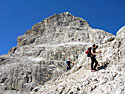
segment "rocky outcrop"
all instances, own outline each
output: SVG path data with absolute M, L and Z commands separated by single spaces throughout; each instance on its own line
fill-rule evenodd
M 95 72 L 94 73 L 90 71 L 90 63 L 87 61 L 90 59 L 86 58 L 86 55 L 84 54 L 80 55 L 73 68 L 69 71 L 65 73 L 61 76 L 56 79 L 51 80 L 44 84 L 46 85 L 42 86 L 39 86 L 33 89 L 34 90 L 30 93 L 33 94 L 97 94 L 97 92 L 100 94 L 124 94 L 125 92 L 125 74 L 124 76 L 125 68 L 124 58 L 125 56 L 125 51 L 123 46 L 125 45 L 125 40 L 119 40 L 119 38 L 117 37 L 111 41 L 101 44 L 99 44 L 99 50 L 103 51 L 102 52 L 101 54 L 97 56 L 99 63 L 98 67 L 99 71 Z
M 125 37 L 125 27 L 124 25 L 121 29 L 119 29 L 118 33 L 117 31 L 117 36 L 123 38 Z
M 124 45 L 124 41 L 121 39 L 111 34 L 99 29 L 93 29 L 89 26 L 88 22 L 78 17 L 72 16 L 70 13 L 66 12 L 67 13 L 56 14 L 34 25 L 31 30 L 25 31 L 27 32 L 23 35 L 18 37 L 17 40 L 17 47 L 12 47 L 7 55 L 0 56 L 0 93 L 5 94 L 29 94 L 31 91 L 36 92 L 41 94 L 45 94 L 50 93 L 47 91 L 43 91 L 43 86 L 47 87 L 51 87 L 48 90 L 52 89 L 52 94 L 58 94 L 64 90 L 64 94 L 65 93 L 67 92 L 71 94 L 74 94 L 74 91 L 69 92 L 69 86 L 66 92 L 64 88 L 59 86 L 58 84 L 61 84 L 62 79 L 66 82 L 71 83 L 69 79 L 75 78 L 74 79 L 75 82 L 70 85 L 74 86 L 77 82 L 78 81 L 82 81 L 86 79 L 81 80 L 83 74 L 81 73 L 86 72 L 86 76 L 87 78 L 87 73 L 90 73 L 88 77 L 94 75 L 88 71 L 88 72 L 84 71 L 89 69 L 88 66 L 89 66 L 87 61 L 88 61 L 86 57 L 83 53 L 87 48 L 87 47 L 92 45 L 94 43 L 98 44 L 100 48 L 98 49 L 103 50 L 102 56 L 104 53 L 104 57 L 100 56 L 96 58 L 99 58 L 100 66 L 108 65 L 111 68 L 117 64 L 117 62 L 121 62 L 120 65 L 122 67 L 120 70 L 124 69 L 123 68 L 124 63 L 122 63 L 124 55 L 123 49 Z M 65 74 L 66 70 L 65 61 L 68 57 L 70 57 L 72 61 L 77 63 L 73 66 L 72 70 Z M 36 88 L 37 86 L 42 87 L 39 91 Z M 103 77 L 100 72 L 99 76 L 100 75 L 101 75 L 100 82 Z M 78 74 L 79 73 L 78 77 L 76 78 L 73 76 Z M 52 85 L 50 86 L 45 82 L 51 83 Z M 53 85 L 56 85 L 56 87 L 53 87 Z M 82 92 L 81 89 L 78 91 Z M 67 87 L 67 85 L 69 84 L 65 83 Z M 48 88 L 44 88 L 46 90 Z M 80 79 L 77 78 L 80 77 Z

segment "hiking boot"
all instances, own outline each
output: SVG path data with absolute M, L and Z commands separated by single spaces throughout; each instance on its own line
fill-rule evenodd
M 91 70 L 91 72 L 95 72 L 95 70 Z

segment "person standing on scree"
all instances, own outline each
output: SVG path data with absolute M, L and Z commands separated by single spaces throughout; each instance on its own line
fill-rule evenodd
M 71 69 L 71 63 L 72 63 L 69 57 L 68 60 L 66 60 L 67 71 Z M 74 64 L 74 63 L 73 62 L 73 64 Z
M 93 44 L 91 50 L 91 71 L 93 72 L 97 71 L 96 66 L 97 68 L 98 62 L 96 59 L 96 54 L 98 54 L 102 52 L 100 51 L 101 52 L 96 52 L 96 49 L 99 47 L 97 45 Z M 94 65 L 95 62 L 95 67 Z

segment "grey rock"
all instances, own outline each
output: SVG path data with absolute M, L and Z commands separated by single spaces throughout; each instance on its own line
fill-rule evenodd
M 118 33 L 117 31 L 117 36 L 120 38 L 125 38 L 125 27 L 124 25 L 121 29 L 119 29 Z
M 17 47 L 11 48 L 7 55 L 0 56 L 0 93 L 7 94 L 30 94 L 28 93 L 37 94 L 75 94 L 73 93 L 80 94 L 87 94 L 96 93 L 96 91 L 100 90 L 99 94 L 103 94 L 103 85 L 106 89 L 109 85 L 109 82 L 113 87 L 114 83 L 115 85 L 121 84 L 121 87 L 119 87 L 118 92 L 123 92 L 124 90 L 122 86 L 124 81 L 124 75 L 120 75 L 124 70 L 124 62 L 123 64 L 125 53 L 124 47 L 125 45 L 124 38 L 118 37 L 120 33 L 119 32 L 117 37 L 109 33 L 99 29 L 93 29 L 89 26 L 88 22 L 78 17 L 73 16 L 67 12 L 66 13 L 56 14 L 34 25 L 31 30 L 26 31 L 24 35 L 18 37 L 17 42 Z M 102 54 L 97 56 L 99 60 L 101 66 L 107 66 L 106 71 L 103 69 L 98 73 L 92 73 L 89 71 L 90 61 L 83 52 L 94 43 L 95 43 L 99 45 L 99 50 L 102 50 Z M 66 68 L 65 61 L 69 56 L 75 64 L 70 71 L 66 72 Z M 118 86 L 110 88 L 107 94 L 110 90 L 112 94 L 117 93 L 114 91 Z M 95 79 L 92 79 L 94 75 Z

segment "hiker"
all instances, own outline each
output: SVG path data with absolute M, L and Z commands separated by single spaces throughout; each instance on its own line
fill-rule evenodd
M 93 44 L 91 50 L 91 57 L 90 55 L 91 61 L 91 71 L 93 72 L 98 70 L 96 68 L 98 64 L 98 61 L 96 59 L 96 54 L 98 54 L 102 52 L 100 51 L 101 52 L 96 52 L 96 49 L 99 47 L 97 45 Z M 95 66 L 94 64 L 95 62 Z
M 71 69 L 71 63 L 72 63 L 70 58 L 69 57 L 66 61 L 67 71 Z

